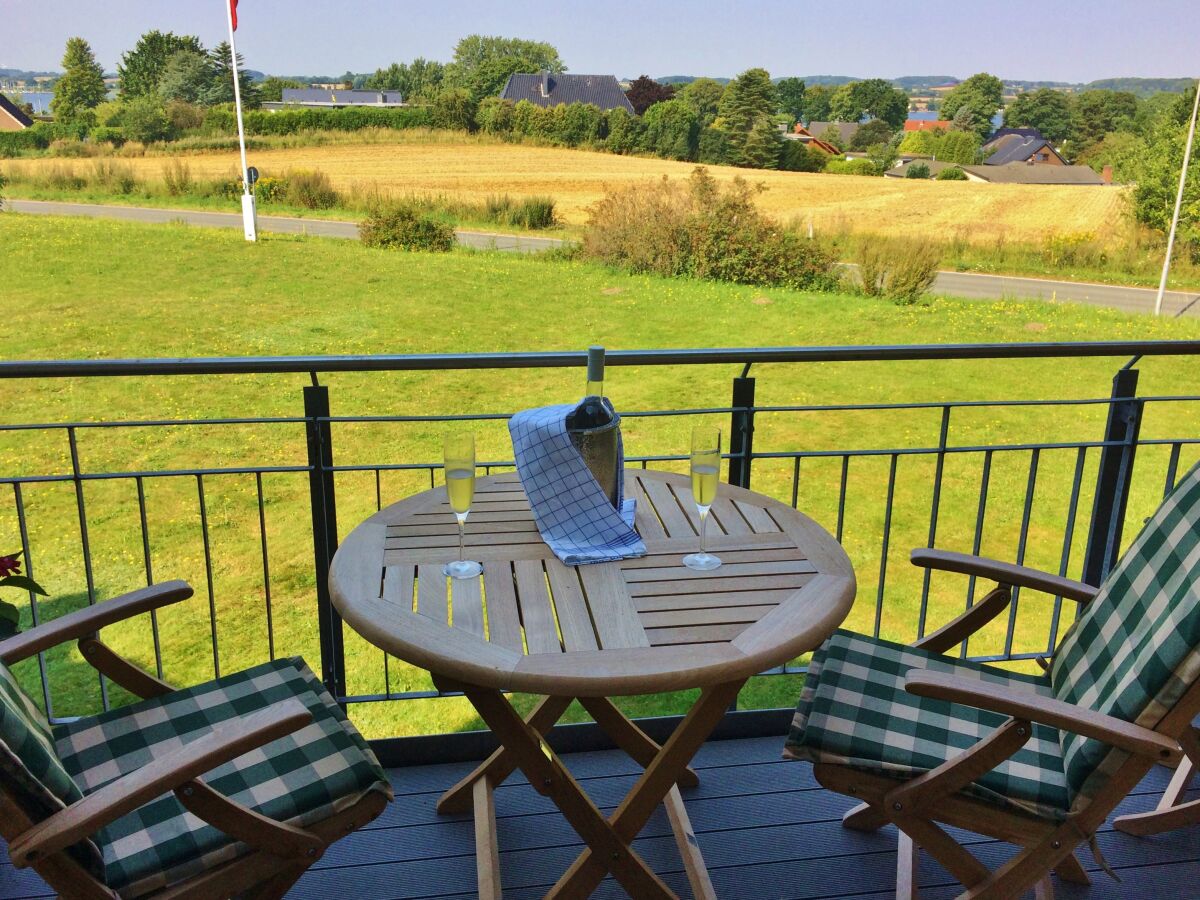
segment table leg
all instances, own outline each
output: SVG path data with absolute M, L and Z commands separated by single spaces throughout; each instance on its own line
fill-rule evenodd
M 439 814 L 463 812 L 471 808 L 474 783 L 485 777 L 489 778 L 493 786 L 499 786 L 517 766 L 517 760 L 511 752 L 502 746 L 477 768 L 444 793 L 437 803 L 436 809 Z M 547 697 L 538 704 L 526 720 L 528 724 L 539 736 L 543 736 L 557 723 L 572 701 L 570 697 Z M 456 689 L 463 686 L 457 684 Z
M 716 900 L 715 891 L 687 813 L 678 785 L 673 785 L 664 802 L 667 813 L 695 900 Z
M 581 704 L 601 728 L 621 749 L 644 768 L 648 766 L 661 750 L 661 746 L 625 715 L 608 698 L 579 698 Z M 686 767 L 681 774 L 678 783 L 681 787 L 696 787 L 699 783 L 699 777 L 690 767 Z
M 736 697 L 746 679 L 706 688 L 670 738 L 655 757 L 611 818 L 605 822 L 609 834 L 622 844 L 630 857 L 636 858 L 629 845 L 644 826 L 655 808 L 662 802 L 688 763 L 723 717 L 730 704 Z M 594 891 L 609 870 L 620 879 L 613 863 L 621 861 L 604 858 L 609 848 L 580 831 L 588 846 L 548 894 L 547 898 L 586 897 Z
M 496 690 L 464 686 L 464 692 L 477 711 L 506 749 L 511 751 L 518 765 L 532 784 L 540 784 L 575 830 L 595 853 L 601 872 L 596 885 L 609 870 L 632 897 L 667 900 L 675 895 L 629 846 L 632 837 L 621 836 L 566 769 L 555 754 L 543 752 L 541 736 L 517 714 L 503 694 Z M 655 802 L 660 801 L 675 780 L 672 776 Z M 570 895 L 585 896 L 595 889 L 593 885 Z M 650 769 L 666 770 L 659 763 L 661 753 Z

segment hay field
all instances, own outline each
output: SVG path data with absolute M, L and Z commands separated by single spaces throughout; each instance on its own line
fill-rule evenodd
M 1000 240 L 1041 242 L 1049 232 L 1108 232 L 1123 208 L 1124 192 L 1111 187 L 993 185 L 965 182 L 933 182 L 711 167 L 712 173 L 723 180 L 740 175 L 765 186 L 760 206 L 781 220 L 805 224 L 811 219 L 818 230 L 920 234 L 945 239 L 960 236 L 977 243 Z M 583 224 L 587 208 L 611 188 L 638 184 L 657 177 L 685 178 L 693 164 L 569 149 L 502 143 L 478 137 L 431 141 L 429 135 L 401 135 L 395 143 L 338 143 L 322 146 L 252 151 L 250 160 L 265 176 L 293 169 L 320 169 L 342 190 L 370 190 L 373 186 L 393 194 L 441 195 L 476 202 L 496 194 L 554 196 L 565 225 Z M 232 176 L 238 168 L 237 153 L 221 152 L 183 156 L 197 178 Z M 161 179 L 165 157 L 150 156 L 125 160 L 143 179 Z M 87 160 L 38 159 L 5 163 L 13 169 L 73 166 L 83 171 L 92 164 Z

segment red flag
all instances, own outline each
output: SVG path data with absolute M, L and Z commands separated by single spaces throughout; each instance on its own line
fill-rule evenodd
M 238 25 L 237 8 L 238 4 L 238 0 L 229 0 L 232 23 L 232 29 L 236 32 Z

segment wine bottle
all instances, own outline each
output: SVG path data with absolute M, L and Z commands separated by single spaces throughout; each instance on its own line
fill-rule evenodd
M 613 415 L 604 400 L 604 385 L 605 351 L 603 347 L 593 346 L 588 348 L 587 377 L 584 398 L 581 404 L 568 418 L 568 428 L 572 431 L 586 431 L 604 427 L 613 421 Z

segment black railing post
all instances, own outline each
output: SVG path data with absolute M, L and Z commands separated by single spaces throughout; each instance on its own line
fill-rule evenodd
M 304 388 L 307 452 L 309 469 L 310 503 L 313 528 L 314 557 L 322 678 L 326 688 L 336 699 L 346 696 L 345 667 L 342 620 L 331 604 L 328 583 L 329 567 L 337 545 L 336 503 L 335 498 L 329 399 L 327 387 L 315 384 Z
M 1126 367 L 1118 371 L 1114 379 L 1104 440 L 1106 445 L 1102 451 L 1082 576 L 1084 582 L 1094 585 L 1101 583 L 1118 559 L 1144 404 L 1136 396 L 1138 370 Z
M 728 483 L 745 488 L 750 488 L 755 412 L 755 379 L 748 376 L 748 364 L 741 377 L 734 378 L 731 404 L 732 411 L 729 438 L 729 448 Z

